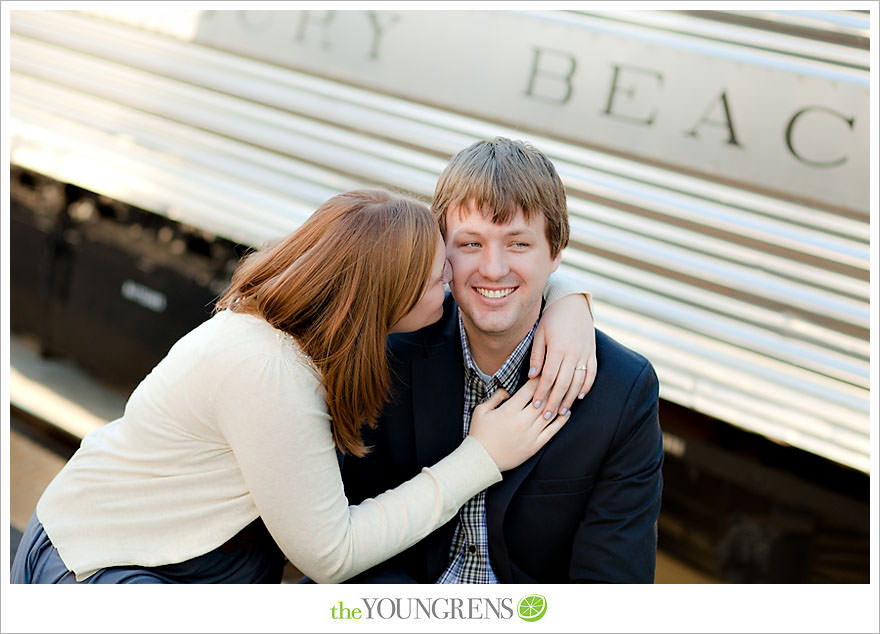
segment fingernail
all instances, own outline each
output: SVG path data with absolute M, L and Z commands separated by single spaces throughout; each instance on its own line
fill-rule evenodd
M 536 368 L 532 367 L 530 367 L 528 372 L 528 376 L 531 377 L 535 376 L 537 372 Z
M 581 393 L 580 395 L 579 393 L 578 399 L 582 399 L 584 398 L 586 394 L 585 393 Z
M 548 411 L 544 413 L 544 417 L 546 420 L 550 420 L 553 416 L 551 412 Z
M 569 410 L 568 409 L 563 407 L 559 410 L 559 414 L 563 416 L 567 416 L 569 412 Z
M 535 401 L 533 404 L 535 408 L 540 408 L 542 404 L 542 402 L 540 401 Z

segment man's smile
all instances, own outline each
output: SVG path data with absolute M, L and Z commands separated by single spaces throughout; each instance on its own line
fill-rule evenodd
M 515 286 L 513 287 L 508 287 L 495 289 L 483 287 L 473 287 L 476 292 L 483 297 L 490 299 L 504 299 L 519 288 Z

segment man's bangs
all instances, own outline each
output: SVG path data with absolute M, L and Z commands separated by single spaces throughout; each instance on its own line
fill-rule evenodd
M 451 197 L 450 209 L 457 209 L 457 213 L 460 217 L 466 214 L 470 204 L 474 204 L 474 209 L 480 211 L 486 218 L 490 218 L 493 223 L 506 224 L 512 221 L 521 208 L 527 220 L 531 219 L 535 213 L 540 213 L 540 208 L 529 204 L 513 192 L 509 191 L 498 191 L 502 188 L 489 186 L 479 186 L 482 184 L 473 184 L 459 194 Z

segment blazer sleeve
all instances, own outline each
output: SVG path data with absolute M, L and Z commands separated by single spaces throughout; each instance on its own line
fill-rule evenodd
M 653 583 L 656 562 L 657 520 L 661 503 L 663 450 L 658 415 L 658 381 L 652 366 L 646 362 L 628 394 L 612 441 L 598 477 L 589 502 L 574 538 L 570 568 L 570 580 L 576 582 L 619 583 Z

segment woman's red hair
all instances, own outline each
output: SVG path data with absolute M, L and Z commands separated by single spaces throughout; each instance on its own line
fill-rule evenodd
M 320 206 L 300 228 L 270 248 L 246 256 L 232 277 L 230 287 L 218 301 L 214 311 L 230 308 L 262 317 L 273 326 L 293 335 L 321 372 L 336 445 L 345 453 L 362 457 L 367 451 L 360 434 L 364 422 L 373 428 L 388 395 L 390 381 L 386 355 L 386 341 L 390 328 L 414 307 L 426 289 L 440 233 L 428 207 L 420 202 L 379 190 L 359 190 L 337 195 Z

